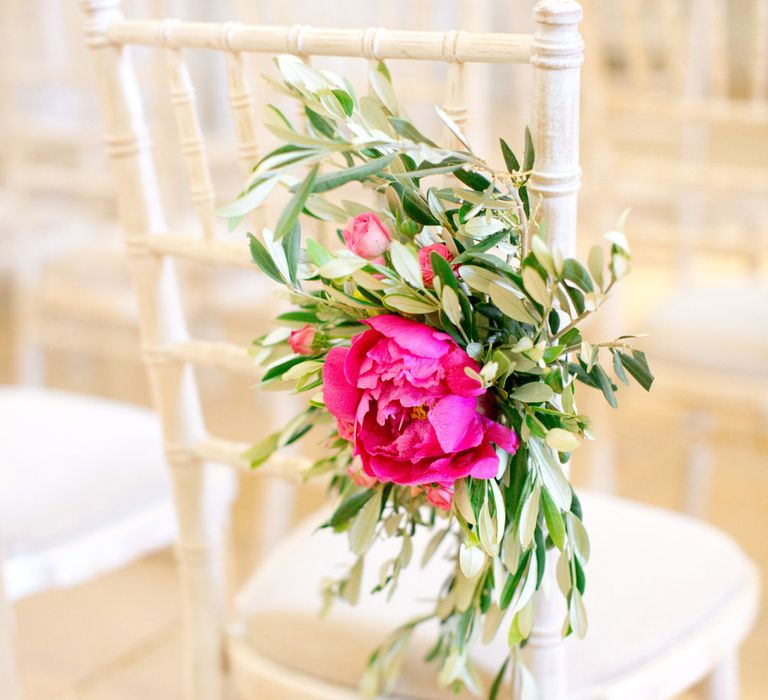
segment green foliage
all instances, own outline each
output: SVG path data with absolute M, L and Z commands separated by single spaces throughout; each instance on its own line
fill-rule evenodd
M 291 200 L 282 212 L 276 224 L 274 238 L 279 239 L 293 229 L 311 191 L 312 193 L 319 166 L 315 165 L 310 171 L 304 179 Z
M 358 513 L 363 507 L 374 495 L 374 490 L 367 490 L 360 493 L 354 494 L 342 502 L 328 521 L 328 525 L 334 528 L 340 527 L 344 525 Z
M 495 171 L 473 152 L 460 128 L 441 110 L 437 114 L 461 147 L 444 149 L 412 124 L 398 102 L 388 69 L 380 62 L 369 69 L 369 94 L 358 98 L 347 81 L 327 71 L 319 72 L 293 56 L 276 59 L 283 81 L 276 88 L 298 100 L 307 124 L 295 127 L 278 109 L 271 109 L 268 128 L 285 142 L 258 162 L 241 196 L 219 212 L 235 226 L 279 187 L 291 196 L 273 228 L 249 236 L 251 256 L 262 272 L 285 287 L 296 308 L 277 317 L 282 328 L 255 341 L 255 354 L 264 366 L 263 383 L 290 387 L 309 396 L 309 407 L 281 431 L 256 444 L 244 455 L 255 467 L 320 423 L 330 425 L 327 454 L 315 462 L 308 475 L 325 475 L 340 503 L 325 526 L 346 532 L 354 559 L 347 575 L 326 585 L 325 600 L 358 600 L 365 553 L 382 538 L 398 539 L 401 547 L 381 568 L 374 591 L 391 594 L 412 557 L 412 539 L 422 530 L 436 530 L 426 560 L 442 547 L 453 552 L 456 565 L 442 587 L 435 585 L 435 613 L 399 627 L 374 653 L 360 688 L 371 697 L 393 686 L 414 627 L 427 619 L 437 619 L 441 632 L 428 658 L 439 667 L 439 681 L 447 687 L 479 691 L 479 682 L 468 653 L 468 641 L 481 633 L 492 638 L 504 619 L 511 655 L 492 684 L 489 698 L 496 698 L 510 663 L 515 678 L 527 678 L 517 651 L 530 635 L 534 595 L 548 566 L 547 548 L 558 549 L 557 581 L 568 604 L 563 633 L 586 633 L 585 591 L 589 544 L 578 499 L 563 467 L 572 451 L 592 436 L 589 418 L 578 411 L 577 394 L 585 387 L 599 392 L 615 408 L 619 386 L 633 381 L 648 390 L 654 380 L 644 353 L 632 347 L 630 335 L 596 343 L 582 333 L 583 323 L 603 306 L 617 282 L 629 271 L 631 256 L 621 220 L 602 246 L 592 247 L 585 265 L 553 248 L 527 191 L 535 163 L 534 139 L 526 128 L 519 160 L 506 140 L 499 140 L 505 171 Z M 366 318 L 393 312 L 447 332 L 478 364 L 464 370 L 490 394 L 498 421 L 516 430 L 522 443 L 514 456 L 499 449 L 500 467 L 497 478 L 457 480 L 450 513 L 432 508 L 422 487 L 377 484 L 368 489 L 350 442 L 339 436 L 321 395 L 322 371 L 328 351 L 366 329 Z M 327 247 L 300 234 L 302 214 L 336 225 L 371 209 L 348 194 L 364 188 L 372 192 L 375 211 L 393 237 L 384 254 L 371 261 L 347 249 L 337 228 L 339 243 Z M 294 353 L 288 345 L 290 331 L 306 324 L 314 333 L 308 355 Z M 433 251 L 425 262 L 418 250 L 442 242 L 450 253 L 451 261 Z
M 276 265 L 263 244 L 251 234 L 248 234 L 249 239 L 249 243 L 252 259 L 259 267 L 262 271 L 275 281 L 279 283 L 284 282 Z
M 379 173 L 391 163 L 396 154 L 390 154 L 369 161 L 357 166 L 339 171 L 322 175 L 317 178 L 314 184 L 312 191 L 316 193 L 324 193 L 338 188 L 352 181 L 363 181 L 370 177 Z

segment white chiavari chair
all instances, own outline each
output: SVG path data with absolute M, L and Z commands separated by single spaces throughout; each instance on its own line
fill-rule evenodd
M 0 386 L 0 534 L 4 540 L 0 570 L 5 596 L 0 596 L 0 698 L 17 698 L 12 659 L 13 623 L 12 602 L 54 588 L 76 585 L 168 545 L 175 537 L 176 527 L 169 480 L 163 464 L 160 429 L 150 410 L 115 401 L 47 389 Z
M 532 180 L 552 242 L 568 253 L 574 249 L 579 180 L 578 153 L 579 67 L 583 50 L 578 28 L 582 8 L 572 0 L 542 0 L 535 8 L 536 31 L 533 35 L 395 31 L 383 29 L 348 30 L 168 21 L 156 23 L 125 19 L 116 0 L 82 0 L 86 16 L 86 40 L 93 52 L 109 150 L 117 182 L 121 218 L 139 300 L 142 340 L 174 484 L 180 532 L 177 550 L 185 615 L 184 683 L 187 697 L 207 700 L 221 697 L 226 667 L 238 696 L 277 700 L 338 700 L 354 698 L 367 650 L 402 618 L 417 609 L 440 577 L 440 570 L 412 571 L 392 602 L 367 598 L 358 608 L 336 608 L 325 621 L 318 619 L 320 581 L 345 559 L 345 539 L 313 532 L 320 520 L 315 516 L 278 542 L 238 595 L 233 608 L 225 599 L 218 531 L 223 515 L 202 507 L 212 463 L 225 463 L 244 473 L 249 468 L 242 455 L 248 444 L 215 438 L 205 427 L 193 369 L 203 366 L 253 377 L 259 374 L 245 348 L 189 337 L 173 271 L 179 258 L 211 265 L 248 266 L 247 248 L 206 228 L 211 192 L 204 172 L 205 152 L 193 101 L 186 99 L 179 137 L 187 152 L 191 190 L 207 194 L 196 236 L 167 228 L 143 114 L 140 88 L 130 61 L 133 46 L 150 46 L 168 53 L 171 84 L 177 88 L 186 57 L 198 49 L 225 56 L 240 157 L 247 171 L 258 152 L 252 94 L 242 60 L 248 53 L 291 53 L 306 57 L 338 56 L 350 59 L 423 60 L 450 64 L 448 96 L 460 96 L 463 62 L 530 63 L 533 75 L 532 128 L 538 158 Z M 681 516 L 607 497 L 587 496 L 584 511 L 595 542 L 589 597 L 593 632 L 586 641 L 561 643 L 562 605 L 551 568 L 539 594 L 533 634 L 527 649 L 528 663 L 544 700 L 571 698 L 667 698 L 706 678 L 711 698 L 736 699 L 737 651 L 753 620 L 758 582 L 753 566 L 733 542 L 712 528 Z M 396 697 L 428 700 L 455 696 L 432 685 L 433 673 L 408 662 Z M 292 478 L 307 462 L 296 455 L 278 455 L 262 467 L 263 473 Z M 502 637 L 486 649 L 477 649 L 477 664 L 486 678 L 509 651 Z M 466 117 L 466 110 L 453 103 L 454 113 Z M 417 650 L 428 641 L 417 634 Z M 377 571 L 375 560 L 366 569 Z
M 727 3 L 722 0 L 678 0 L 660 3 L 592 1 L 588 32 L 594 44 L 588 105 L 593 128 L 588 150 L 593 162 L 595 210 L 605 212 L 605 204 L 630 203 L 635 247 L 639 257 L 655 259 L 658 282 L 634 293 L 635 309 L 624 312 L 640 319 L 659 370 L 658 391 L 668 397 L 666 404 L 684 416 L 683 432 L 689 445 L 685 509 L 701 516 L 709 503 L 714 460 L 710 442 L 719 431 L 754 437 L 765 430 L 765 407 L 762 401 L 768 345 L 763 330 L 768 320 L 762 300 L 768 291 L 765 273 L 768 232 L 768 4 L 763 0 Z M 749 411 L 718 411 L 723 404 L 751 407 Z M 606 226 L 618 213 L 613 210 L 599 222 Z

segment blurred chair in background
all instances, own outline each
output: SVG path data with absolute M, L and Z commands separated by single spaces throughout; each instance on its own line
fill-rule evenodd
M 0 446 L 0 535 L 3 539 L 0 571 L 6 598 L 0 599 L 0 696 L 5 700 L 18 698 L 13 666 L 13 621 L 9 602 L 56 587 L 75 585 L 172 543 L 176 527 L 169 481 L 163 463 L 160 431 L 150 410 L 105 399 L 29 387 L 0 387 L 0 415 L 2 419 Z
M 97 66 L 108 139 L 118 181 L 121 217 L 140 299 L 141 328 L 177 495 L 180 535 L 178 549 L 186 617 L 186 684 L 188 697 L 220 698 L 224 644 L 237 691 L 249 696 L 330 700 L 355 697 L 363 644 L 393 620 L 392 606 L 381 600 L 330 621 L 316 621 L 310 586 L 338 556 L 331 543 L 311 537 L 318 521 L 311 521 L 280 543 L 246 586 L 228 635 L 217 531 L 223 513 L 208 513 L 202 505 L 211 463 L 225 463 L 247 473 L 246 443 L 213 437 L 204 418 L 192 368 L 205 367 L 252 376 L 260 374 L 245 348 L 222 341 L 203 341 L 189 335 L 174 273 L 176 260 L 185 259 L 203 264 L 242 266 L 248 255 L 244 245 L 224 240 L 207 226 L 208 210 L 199 206 L 197 234 L 182 236 L 167 229 L 150 150 L 146 143 L 139 84 L 130 68 L 130 50 L 135 45 L 153 46 L 170 54 L 169 72 L 184 118 L 179 120 L 181 144 L 198 143 L 203 138 L 193 99 L 179 99 L 186 56 L 203 47 L 226 59 L 241 154 L 251 152 L 254 114 L 242 109 L 248 89 L 242 53 L 281 50 L 297 54 L 332 53 L 370 60 L 376 57 L 377 36 L 388 49 L 382 57 L 409 57 L 448 63 L 447 100 L 454 114 L 465 115 L 461 52 L 465 59 L 526 63 L 533 52 L 535 141 L 540 157 L 531 188 L 543 195 L 543 216 L 551 221 L 557 239 L 570 246 L 575 232 L 575 203 L 578 186 L 576 137 L 580 6 L 567 0 L 546 0 L 537 6 L 537 37 L 504 35 L 494 38 L 451 32 L 437 36 L 370 29 L 340 35 L 308 27 L 262 32 L 256 27 L 124 21 L 116 3 L 84 2 L 88 18 L 88 37 Z M 706 676 L 712 698 L 731 700 L 737 698 L 736 651 L 754 614 L 755 574 L 734 543 L 704 524 L 649 508 L 596 497 L 588 508 L 601 544 L 595 547 L 615 568 L 617 558 L 628 555 L 626 585 L 619 585 L 611 567 L 602 581 L 606 595 L 594 595 L 592 646 L 568 645 L 570 687 L 621 697 L 650 697 L 660 688 L 673 693 Z M 547 697 L 557 697 L 566 685 L 560 615 L 543 596 L 529 647 L 534 675 Z M 651 626 L 632 586 L 637 568 L 665 571 L 649 607 L 663 611 Z M 433 688 L 421 668 L 405 670 L 408 696 L 440 698 L 453 694 Z M 186 151 L 191 192 L 208 180 L 205 150 Z M 267 473 L 290 476 L 306 465 L 299 457 L 279 455 L 260 468 Z M 500 638 L 493 663 L 509 653 L 506 640 Z M 672 602 L 667 577 L 674 578 L 679 595 Z M 408 593 L 418 600 L 428 593 L 419 588 Z M 617 601 L 608 591 L 628 596 Z
M 3 258 L 3 273 L 9 275 L 17 342 L 17 375 L 21 383 L 39 385 L 48 383 L 48 361 L 66 359 L 65 368 L 53 383 L 140 402 L 148 400 L 136 353 L 137 315 L 124 258 L 120 255 L 113 192 L 96 123 L 96 105 L 92 94 L 84 86 L 93 74 L 85 55 L 76 4 L 45 8 L 18 0 L 8 0 L 0 9 L 6 34 L 3 80 L 3 126 L 9 148 L 2 164 L 3 221 L 0 234 L 11 253 Z M 172 107 L 168 99 L 161 57 L 150 53 L 136 58 L 147 91 L 149 109 L 159 116 L 152 137 L 159 144 L 167 143 L 173 128 Z M 181 166 L 175 149 L 157 148 L 157 159 L 167 176 L 164 181 L 165 192 L 178 208 L 189 206 L 183 199 L 182 179 L 172 175 Z M 131 0 L 130 5 L 138 15 L 163 16 L 179 11 L 184 3 L 177 0 Z M 198 293 L 199 317 L 205 322 L 205 300 L 214 293 L 209 282 L 190 271 L 189 288 Z
M 709 443 L 717 426 L 754 440 L 765 429 L 766 409 L 763 387 L 768 386 L 768 315 L 765 267 L 768 242 L 768 3 L 764 0 L 647 0 L 592 0 L 587 4 L 585 33 L 593 42 L 587 62 L 586 120 L 588 132 L 586 158 L 592 169 L 590 209 L 602 228 L 611 224 L 620 212 L 607 210 L 623 201 L 633 206 L 628 228 L 636 255 L 652 274 L 631 280 L 620 312 L 649 334 L 648 348 L 658 369 L 658 391 L 663 393 L 674 418 L 684 413 L 683 437 L 689 446 L 685 508 L 702 515 L 708 505 L 713 459 Z
M 47 364 L 59 351 L 79 375 L 68 384 L 107 394 L 110 375 L 103 372 L 94 383 L 83 382 L 83 365 L 89 362 L 88 373 L 93 375 L 97 358 L 107 357 L 127 375 L 125 360 L 133 360 L 133 380 L 136 384 L 135 305 L 128 292 L 128 278 L 119 254 L 114 195 L 96 127 L 96 102 L 84 87 L 91 78 L 78 23 L 77 7 L 66 3 L 43 8 L 36 3 L 7 0 L 0 9 L 4 33 L 3 94 L 7 104 L 2 113 L 8 153 L 3 162 L 4 214 L 0 234 L 11 254 L 4 257 L 3 272 L 9 276 L 17 343 L 17 375 L 24 384 L 46 384 Z M 111 394 L 126 392 L 129 382 L 113 387 Z M 146 399 L 146 393 L 128 392 L 128 398 Z

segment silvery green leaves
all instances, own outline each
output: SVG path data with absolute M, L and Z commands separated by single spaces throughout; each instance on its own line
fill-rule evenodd
M 618 386 L 635 381 L 648 390 L 653 380 L 646 358 L 627 336 L 601 343 L 582 333 L 583 323 L 598 310 L 629 268 L 630 251 L 620 223 L 582 262 L 553 247 L 526 189 L 536 161 L 531 134 L 526 132 L 519 159 L 505 141 L 500 142 L 506 169 L 497 172 L 475 153 L 451 117 L 437 112 L 458 148 L 444 149 L 411 123 L 383 63 L 370 63 L 367 87 L 358 93 L 343 78 L 307 65 L 295 56 L 276 60 L 282 81 L 274 87 L 299 102 L 298 120 L 271 106 L 267 126 L 283 143 L 258 161 L 240 197 L 220 212 L 234 227 L 281 190 L 287 204 L 250 239 L 251 257 L 263 273 L 282 285 L 293 309 L 277 317 L 281 327 L 256 340 L 254 356 L 264 368 L 263 385 L 306 393 L 309 408 L 279 431 L 253 446 L 246 456 L 255 466 L 323 420 L 329 427 L 325 453 L 308 472 L 326 477 L 339 504 L 325 526 L 347 537 L 350 551 L 349 572 L 323 587 L 327 603 L 338 597 L 354 604 L 367 591 L 362 579 L 368 553 L 388 539 L 392 550 L 377 571 L 366 571 L 375 593 L 393 594 L 402 571 L 413 561 L 448 561 L 449 579 L 435 584 L 435 611 L 398 629 L 374 654 L 361 688 L 371 696 L 393 686 L 414 626 L 435 618 L 441 631 L 428 657 L 438 665 L 440 682 L 457 690 L 480 686 L 467 652 L 473 641 L 505 634 L 511 656 L 490 691 L 497 695 L 503 675 L 510 671 L 516 688 L 530 685 L 530 676 L 519 662 L 519 647 L 532 633 L 535 594 L 556 555 L 556 578 L 569 608 L 562 633 L 583 635 L 587 627 L 583 597 L 590 544 L 566 467 L 571 452 L 592 435 L 589 418 L 578 411 L 576 386 L 587 384 L 615 405 Z M 489 401 L 480 413 L 517 433 L 521 445 L 514 455 L 506 432 L 495 433 L 509 451 L 488 440 L 499 461 L 492 479 L 461 478 L 453 484 L 384 485 L 360 469 L 353 441 L 328 413 L 322 388 L 328 352 L 349 346 L 352 338 L 368 329 L 366 321 L 383 313 L 407 317 L 450 336 L 465 353 L 452 382 L 477 381 Z M 401 424 L 426 418 L 433 407 L 427 402 L 400 416 Z M 325 234 L 316 241 L 307 236 L 319 226 Z
M 250 465 L 254 469 L 265 463 L 276 450 L 294 443 L 312 429 L 318 417 L 316 408 L 310 407 L 292 419 L 279 431 L 271 434 L 245 451 L 242 456 Z
M 612 342 L 590 343 L 583 339 L 579 327 L 586 318 L 599 310 L 620 278 L 629 260 L 629 251 L 624 234 L 614 231 L 606 235 L 609 244 L 608 255 L 603 247 L 595 246 L 591 249 L 586 266 L 571 258 L 564 259 L 557 251 L 551 249 L 540 235 L 534 235 L 531 247 L 532 251 L 521 263 L 521 288 L 531 302 L 536 304 L 536 310 L 546 321 L 542 330 L 549 339 L 543 357 L 547 364 L 555 360 L 562 368 L 561 375 L 548 384 L 559 394 L 574 378 L 601 391 L 611 406 L 616 407 L 616 384 L 610 377 L 611 369 L 618 380 L 628 384 L 628 374 L 647 390 L 651 386 L 653 378 L 644 355 L 629 346 L 630 336 L 623 336 Z M 550 444 L 566 446 L 561 433 L 550 438 Z M 625 357 L 632 370 L 625 373 Z M 573 352 L 576 362 L 565 361 Z
M 527 188 L 527 184 L 531 174 L 535 158 L 535 154 L 532 136 L 529 128 L 526 126 L 525 135 L 525 147 L 523 161 L 522 165 L 508 144 L 504 139 L 499 139 L 502 156 L 508 172 L 511 176 L 517 187 L 518 195 L 526 217 L 530 217 L 530 202 Z
M 422 276 L 419 263 L 415 249 L 406 246 L 397 241 L 393 241 L 390 247 L 389 254 L 392 265 L 394 269 L 402 280 L 412 287 L 418 289 L 423 289 L 424 287 Z
M 284 234 L 282 242 L 277 242 L 273 233 L 268 229 L 262 230 L 262 242 L 252 234 L 248 234 L 250 251 L 253 262 L 266 274 L 275 281 L 297 289 L 299 285 L 298 269 L 300 250 L 300 230 L 298 222 L 294 220 L 290 230 Z
M 318 71 L 294 56 L 280 56 L 275 61 L 284 81 L 282 85 L 272 83 L 278 90 L 300 101 L 307 119 L 303 128 L 292 123 L 279 108 L 270 105 L 266 124 L 268 129 L 286 143 L 267 154 L 257 162 L 246 188 L 235 201 L 219 210 L 219 214 L 228 219 L 232 229 L 248 214 L 262 205 L 275 186 L 288 187 L 297 195 L 284 213 L 285 222 L 275 226 L 275 236 L 278 240 L 290 227 L 295 210 L 304 208 L 310 194 L 310 206 L 315 209 L 327 209 L 321 195 L 354 180 L 361 181 L 375 177 L 398 153 L 409 154 L 421 161 L 440 162 L 449 154 L 424 137 L 408 120 L 399 115 L 388 72 L 382 64 L 370 71 L 372 94 L 359 99 L 350 84 L 329 71 Z M 320 175 L 315 183 L 304 192 L 297 185 L 301 169 L 322 162 L 331 165 L 340 155 L 345 159 L 346 167 Z M 466 160 L 466 155 L 460 155 L 458 161 Z
M 523 470 L 518 472 L 522 481 L 518 497 L 512 500 L 507 496 L 507 508 L 512 507 L 517 514 L 506 530 L 500 551 L 500 559 L 504 567 L 505 577 L 499 600 L 500 611 L 511 611 L 511 619 L 508 630 L 508 642 L 512 648 L 527 638 L 530 631 L 530 608 L 533 594 L 540 584 L 547 564 L 546 551 L 553 546 L 560 552 L 556 575 L 560 587 L 569 602 L 563 633 L 568 634 L 572 631 L 581 637 L 586 630 L 586 614 L 581 596 L 584 592 L 584 570 L 589 558 L 589 541 L 581 519 L 581 506 L 564 475 L 556 453 L 537 439 L 532 437 L 514 460 Z

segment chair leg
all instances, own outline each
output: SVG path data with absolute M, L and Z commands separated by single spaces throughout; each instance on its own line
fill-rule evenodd
M 221 700 L 223 693 L 224 650 L 223 644 L 225 593 L 221 538 L 230 504 L 230 496 L 218 493 L 220 484 L 215 484 L 211 466 L 194 459 L 185 459 L 179 455 L 169 454 L 172 472 L 179 528 L 179 536 L 176 553 L 180 576 L 184 649 L 185 683 L 184 697 L 188 700 Z
M 712 443 L 713 420 L 710 414 L 702 412 L 695 412 L 686 416 L 686 432 L 689 445 L 686 469 L 685 511 L 689 514 L 704 518 L 707 512 L 711 494 L 711 489 L 714 467 L 714 459 Z
M 20 700 L 21 694 L 16 673 L 15 640 L 15 619 L 12 605 L 5 597 L 2 578 L 2 570 L 0 566 L 0 697 L 9 700 Z
M 535 608 L 533 626 L 524 655 L 526 664 L 535 682 L 541 700 L 564 700 L 566 696 L 566 686 L 565 649 L 562 636 L 562 622 L 566 614 L 565 602 L 557 588 L 554 578 L 545 576 L 535 598 Z M 547 568 L 550 572 L 555 570 L 557 549 L 547 552 Z
M 738 700 L 740 696 L 739 669 L 739 658 L 738 651 L 734 650 L 720 661 L 705 680 L 703 689 L 706 700 Z

